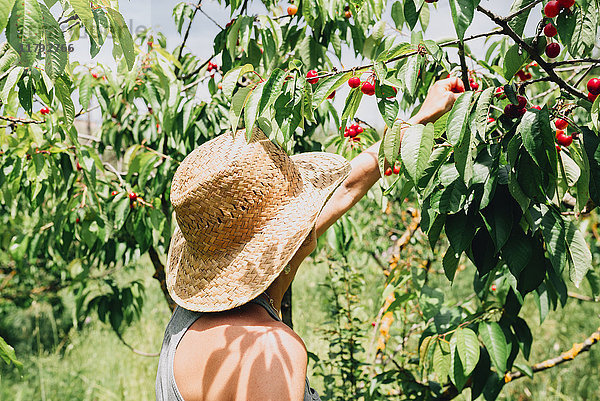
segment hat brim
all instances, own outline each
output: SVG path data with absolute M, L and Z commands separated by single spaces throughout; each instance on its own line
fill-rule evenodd
M 171 297 L 180 306 L 191 311 L 212 312 L 228 310 L 244 304 L 255 298 L 267 289 L 293 257 L 314 226 L 318 217 L 324 206 L 335 190 L 349 175 L 351 168 L 349 163 L 343 156 L 322 152 L 309 152 L 289 157 L 299 169 L 302 178 L 295 196 L 279 209 L 275 216 L 240 249 L 223 254 L 216 258 L 207 259 L 198 255 L 192 244 L 188 244 L 177 226 L 171 240 L 166 271 L 167 288 Z M 207 281 L 205 271 L 211 271 L 211 279 Z

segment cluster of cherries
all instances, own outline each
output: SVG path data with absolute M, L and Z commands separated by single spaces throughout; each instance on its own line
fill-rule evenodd
M 350 10 L 350 8 L 347 4 L 344 9 L 344 16 L 346 19 L 350 19 L 352 16 L 352 14 Z
M 526 113 L 527 105 L 527 99 L 523 96 L 518 95 L 517 98 L 518 104 L 514 104 L 510 103 L 505 106 L 504 110 L 504 114 L 508 117 L 512 119 L 518 118 L 522 116 Z M 503 89 L 500 93 L 500 99 L 504 94 Z M 496 94 L 499 94 L 498 90 L 496 90 Z
M 556 134 L 556 141 L 558 145 L 556 147 L 559 152 L 560 150 L 560 146 L 564 146 L 567 147 L 571 145 L 574 139 L 572 135 L 567 135 L 565 132 L 569 124 L 566 120 L 560 118 L 554 121 L 556 129 L 557 127 Z
M 207 65 L 207 70 L 208 72 L 212 72 L 214 70 L 216 73 L 218 70 L 218 65 L 209 61 Z
M 361 90 L 362 93 L 366 95 L 371 96 L 375 94 L 375 88 L 373 83 L 368 81 L 362 82 L 361 81 L 359 77 L 353 76 L 355 77 L 351 77 L 348 81 L 348 85 L 352 88 L 356 88 L 360 86 Z
M 360 142 L 360 138 L 358 138 L 358 135 L 364 132 L 364 129 L 361 127 L 356 122 L 348 127 L 345 127 L 345 130 L 344 137 L 349 137 L 351 141 L 352 140 L 356 142 Z
M 50 114 L 50 111 L 48 107 L 45 107 L 40 110 L 40 114 L 45 115 Z
M 590 100 L 590 102 L 594 102 L 596 99 L 600 94 L 600 79 L 596 78 L 593 78 L 588 81 L 587 86 L 588 92 L 589 90 L 588 96 L 588 100 Z
M 557 17 L 560 13 L 562 9 L 569 9 L 575 4 L 575 0 L 552 0 L 547 3 L 544 8 L 544 13 L 546 17 L 551 19 Z M 553 42 L 548 44 L 545 50 L 546 55 L 550 58 L 556 58 L 560 54 L 561 48 L 560 43 Z M 557 32 L 556 26 L 550 23 L 545 26 L 544 30 L 544 34 L 549 38 L 556 36 Z
M 391 176 L 392 174 L 399 175 L 401 170 L 400 167 L 401 166 L 397 163 L 396 163 L 393 168 L 389 167 L 385 170 L 384 175 L 387 176 Z
M 532 79 L 532 74 L 528 70 L 533 67 L 538 67 L 538 63 L 534 61 L 529 64 L 523 69 L 519 70 L 516 74 L 517 77 L 522 81 L 526 81 Z

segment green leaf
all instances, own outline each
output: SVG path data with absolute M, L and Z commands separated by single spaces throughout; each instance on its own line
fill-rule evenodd
M 594 2 L 589 2 L 587 10 L 581 6 L 571 8 L 573 12 L 565 13 L 561 13 L 557 19 L 556 26 L 561 40 L 567 48 L 570 54 L 574 57 L 584 57 L 590 54 L 594 46 L 596 39 L 595 38 L 598 20 L 598 10 Z
M 504 57 L 503 66 L 503 75 L 506 80 L 510 81 L 521 68 L 528 59 L 529 58 L 528 53 L 520 49 L 519 45 L 515 44 L 509 48 Z
M 452 214 L 446 217 L 445 231 L 451 245 L 458 255 L 467 249 L 471 243 L 476 231 L 476 221 L 472 216 L 463 212 Z
M 405 20 L 403 8 L 402 3 L 401 1 L 395 1 L 391 8 L 391 16 L 395 24 L 396 28 L 397 29 L 401 30 L 404 24 Z
M 405 127 L 402 121 L 396 120 L 393 125 L 384 135 L 382 142 L 383 149 L 385 157 L 389 164 L 393 166 L 397 159 L 400 151 L 400 147 L 403 133 L 402 128 Z M 403 134 L 406 135 L 406 130 Z
M 90 6 L 90 2 L 85 0 L 68 0 L 68 2 L 74 10 L 80 20 L 83 24 L 87 32 L 91 39 L 97 43 L 99 42 L 98 38 L 98 34 L 94 20 L 92 10 Z
M 358 87 L 351 91 L 346 100 L 345 106 L 342 113 L 342 120 L 346 121 L 350 119 L 354 118 L 359 106 L 362 99 L 363 94 Z
M 263 94 L 263 90 L 265 86 L 266 81 L 261 82 L 253 89 L 248 98 L 246 104 L 244 108 L 244 113 L 245 127 L 247 135 L 251 133 L 258 115 L 259 105 Z
M 6 28 L 10 12 L 12 10 L 16 0 L 0 0 L 0 34 Z
M 460 95 L 454 104 L 452 109 L 449 114 L 446 126 L 446 130 L 449 142 L 455 147 L 459 145 L 461 138 L 465 137 L 465 130 L 469 129 L 468 123 L 470 108 L 471 110 L 471 102 L 475 93 L 471 90 Z
M 119 46 L 121 49 L 127 64 L 128 70 L 131 71 L 135 61 L 135 50 L 132 36 L 121 14 L 117 11 L 108 7 L 106 9 L 110 22 L 112 37 L 114 46 Z
M 68 60 L 68 52 L 65 40 L 64 35 L 59 25 L 45 5 L 40 3 L 39 6 L 42 19 L 42 27 L 44 31 L 44 41 L 46 49 L 45 71 L 52 80 L 54 80 L 65 71 Z
M 557 174 L 557 154 L 554 141 L 554 132 L 550 126 L 548 110 L 545 108 L 540 111 L 533 112 L 529 111 L 525 114 L 517 128 L 517 134 L 520 134 L 523 140 L 523 145 L 538 166 L 545 172 L 555 177 Z
M 474 148 L 476 139 L 473 134 L 473 132 L 467 125 L 462 131 L 462 135 L 457 146 L 454 147 L 454 159 L 457 170 L 468 188 L 471 186 L 473 175 L 474 153 L 475 149 Z
M 404 17 L 409 26 L 411 30 L 413 30 L 418 20 L 419 14 L 419 10 L 418 10 L 414 0 L 404 0 Z
M 594 125 L 596 132 L 600 131 L 600 97 L 599 95 L 593 103 L 591 110 L 591 114 L 592 122 Z
M 385 122 L 388 127 L 393 126 L 394 122 L 398 116 L 399 108 L 399 103 L 395 98 L 393 99 L 382 98 L 378 100 L 378 108 Z
M 455 29 L 459 39 L 462 40 L 467 29 L 471 25 L 474 15 L 474 11 L 479 4 L 480 0 L 450 0 L 450 6 L 452 17 L 454 23 Z
M 433 359 L 433 366 L 434 370 L 438 377 L 438 382 L 445 382 L 446 378 L 449 374 L 451 366 L 451 359 L 449 350 L 443 348 L 448 346 L 442 343 L 439 339 L 434 346 Z
M 8 42 L 16 51 L 20 53 L 20 60 L 22 66 L 30 67 L 36 59 L 39 51 L 43 35 L 41 14 L 38 1 L 36 0 L 20 0 L 15 2 L 7 27 L 6 34 Z
M 511 28 L 520 36 L 522 36 L 528 18 L 531 10 L 526 10 L 528 11 L 523 12 L 511 19 L 508 23 Z M 512 5 L 508 15 L 523 9 L 527 6 L 536 0 L 515 0 Z
M 411 97 L 415 95 L 417 84 L 418 79 L 423 57 L 419 55 L 415 55 L 408 58 L 406 62 L 402 66 L 398 72 L 400 78 L 406 91 Z
M 468 378 L 465 376 L 464 371 L 465 370 L 461 362 L 457 348 L 457 333 L 455 332 L 450 340 L 451 367 L 449 374 L 451 380 L 454 384 L 459 392 L 461 391 L 466 383 Z
M 478 99 L 476 108 L 475 113 L 474 124 L 479 136 L 482 140 L 486 140 L 486 134 L 489 116 L 489 112 L 492 102 L 495 88 L 489 87 L 484 90 Z
M 316 108 L 334 91 L 347 82 L 349 78 L 353 75 L 352 72 L 349 72 L 344 74 L 337 74 L 326 78 L 321 80 L 320 81 L 313 94 L 313 107 Z
M 569 187 L 573 187 L 578 181 L 581 175 L 581 170 L 574 160 L 569 157 L 565 152 L 560 152 L 559 154 L 567 179 L 567 183 Z
M 238 90 L 233 97 L 231 103 L 231 107 L 229 111 L 229 119 L 232 129 L 233 133 L 237 132 L 238 125 L 239 123 L 239 119 L 251 93 L 251 87 L 245 87 Z
M 420 125 L 414 125 L 405 130 L 404 136 L 402 141 L 401 152 L 402 161 L 408 174 L 414 183 L 418 183 L 428 165 L 429 159 L 432 153 L 434 142 L 434 125 L 430 123 L 426 126 Z
M 224 96 L 228 98 L 231 97 L 238 82 L 242 75 L 248 72 L 254 71 L 254 67 L 250 64 L 246 64 L 238 67 L 228 71 L 225 75 L 222 80 L 222 88 Z
M 65 121 L 69 128 L 73 123 L 75 114 L 75 108 L 71 96 L 70 85 L 66 82 L 64 75 L 55 80 L 55 93 L 62 105 Z
M 92 76 L 88 73 L 84 73 L 80 82 L 79 89 L 79 101 L 81 105 L 86 110 L 89 106 L 92 94 Z
M 15 67 L 9 72 L 1 92 L 0 93 L 0 101 L 5 104 L 8 102 L 8 98 L 10 93 L 15 87 L 20 78 L 23 73 L 24 69 L 23 67 Z
M 504 374 L 507 368 L 506 364 L 509 354 L 509 352 L 505 336 L 500 326 L 494 322 L 487 322 L 483 321 L 479 323 L 478 331 L 480 336 L 498 373 Z
M 472 372 L 479 360 L 480 353 L 479 342 L 476 334 L 470 328 L 459 328 L 456 333 L 456 345 L 459 356 L 464 369 L 464 375 L 467 376 Z
M 460 259 L 460 254 L 457 254 L 451 246 L 449 246 L 443 258 L 443 266 L 445 274 L 449 281 L 453 281 Z
M 567 225 L 567 237 L 566 237 L 568 253 L 570 262 L 570 279 L 578 288 L 585 276 L 591 267 L 592 257 L 591 253 L 586 243 L 583 235 L 574 221 L 568 221 Z
M 14 349 L 13 347 L 6 343 L 4 339 L 0 336 L 0 357 L 8 364 L 12 363 L 19 368 L 23 366 L 21 362 L 17 360 Z
M 586 155 L 588 159 L 590 168 L 589 169 L 590 174 L 589 189 L 590 198 L 594 201 L 595 204 L 600 205 L 600 140 L 596 134 L 588 128 L 584 127 L 582 128 L 583 134 L 583 142 Z

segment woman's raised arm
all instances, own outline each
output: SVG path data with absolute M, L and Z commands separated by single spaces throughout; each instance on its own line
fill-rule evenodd
M 315 229 L 317 238 L 321 236 L 330 226 L 358 202 L 381 177 L 378 165 L 378 152 L 381 140 L 363 151 L 351 161 L 352 171 L 346 179 L 335 191 L 325 205 L 316 223 Z M 437 82 L 431 87 L 425 100 L 418 113 L 408 121 L 407 127 L 416 124 L 424 124 L 435 121 L 444 114 L 450 110 L 460 93 L 464 92 L 464 86 L 461 80 L 457 78 L 449 78 Z

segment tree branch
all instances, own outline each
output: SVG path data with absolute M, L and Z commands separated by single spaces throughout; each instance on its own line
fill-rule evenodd
M 525 7 L 510 14 L 502 19 L 506 21 L 510 21 L 511 20 L 515 17 L 525 12 L 530 10 L 538 4 L 542 2 L 544 0 L 537 0 Z
M 148 253 L 155 269 L 153 277 L 159 281 L 161 289 L 172 312 L 175 309 L 176 305 L 170 296 L 167 289 L 166 282 L 166 278 L 164 266 L 154 246 L 152 246 L 148 249 Z
M 180 46 L 178 54 L 177 59 L 180 63 L 183 53 L 183 50 L 187 41 L 193 22 L 195 16 L 200 8 L 201 4 L 202 4 L 202 0 L 199 0 L 190 19 L 188 26 L 184 35 L 184 38 L 182 43 Z M 179 70 L 176 66 L 175 72 L 175 76 L 177 76 L 179 72 Z
M 7 122 L 22 124 L 41 124 L 45 123 L 45 120 L 37 120 L 22 118 L 15 117 L 5 116 L 0 115 L 0 120 L 9 121 Z
M 458 52 L 461 68 L 461 73 L 462 77 L 461 77 L 466 91 L 471 90 L 470 82 L 469 79 L 468 68 L 466 63 L 465 52 L 464 42 L 460 41 L 458 44 Z
M 121 342 L 134 353 L 141 356 L 148 357 L 157 357 L 161 354 L 159 353 L 147 353 L 136 349 L 125 341 L 121 335 L 120 333 L 115 330 L 113 330 Z
M 567 92 L 576 97 L 587 100 L 587 96 L 570 85 L 558 76 L 550 64 L 543 59 L 537 52 L 538 51 L 525 42 L 508 24 L 505 18 L 500 17 L 488 10 L 478 5 L 477 10 L 485 15 L 502 28 L 502 32 L 508 36 L 524 50 L 528 53 L 531 58 L 536 61 L 539 65 L 548 75 L 552 81 L 556 83 Z
M 572 360 L 577 356 L 584 352 L 589 351 L 592 345 L 596 344 L 600 339 L 600 326 L 598 330 L 588 337 L 584 342 L 573 344 L 572 348 L 558 356 L 533 365 L 532 368 L 533 372 L 539 372 L 551 368 L 568 361 Z M 510 372 L 505 375 L 505 382 L 507 383 L 513 380 L 524 376 L 524 373 L 520 371 Z

